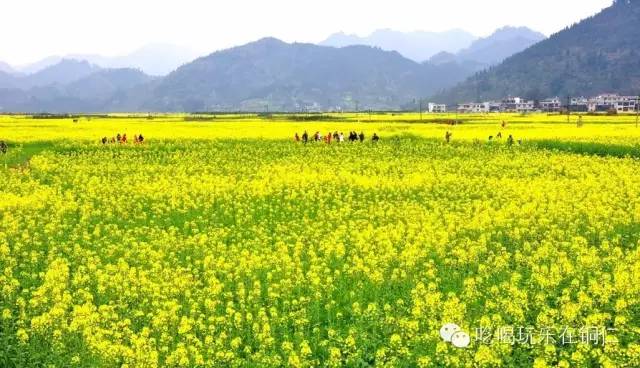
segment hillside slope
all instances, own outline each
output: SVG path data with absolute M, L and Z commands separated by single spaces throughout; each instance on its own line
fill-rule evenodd
M 482 100 L 502 98 L 507 95 L 518 95 L 532 99 L 538 99 L 551 96 L 580 95 L 591 95 L 610 91 L 628 94 L 637 94 L 640 89 L 640 37 L 638 31 L 640 20 L 640 0 L 619 0 L 593 17 L 588 18 L 509 58 L 499 65 L 486 71 L 480 72 L 447 92 L 435 96 L 434 99 L 448 103 L 472 100 Z

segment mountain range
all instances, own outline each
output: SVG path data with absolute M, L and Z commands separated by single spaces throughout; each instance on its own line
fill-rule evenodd
M 367 45 L 380 48 L 389 51 L 396 51 L 404 56 L 417 62 L 423 62 L 428 61 L 435 64 L 440 64 L 444 62 L 455 62 L 480 70 L 499 63 L 508 57 L 517 53 L 546 38 L 544 34 L 537 32 L 525 27 L 512 27 L 508 26 L 499 29 L 489 36 L 482 38 L 478 38 L 465 31 L 459 30 L 452 30 L 444 32 L 414 32 L 406 33 L 385 29 L 376 31 L 365 37 L 340 33 L 333 34 L 319 45 L 338 47 L 358 45 Z
M 36 62 L 18 67 L 12 67 L 5 63 L 0 62 L 0 71 L 15 74 L 17 73 L 27 75 L 36 73 L 42 70 L 59 63 L 64 60 L 82 60 L 103 68 L 132 68 L 139 69 L 147 74 L 155 76 L 163 76 L 173 71 L 178 67 L 197 58 L 199 55 L 191 49 L 169 44 L 149 44 L 138 49 L 126 55 L 111 57 L 93 54 L 72 54 L 64 56 L 50 56 Z
M 132 92 L 138 87 L 150 85 L 155 79 L 138 70 L 129 68 L 113 69 L 101 69 L 85 61 L 63 60 L 58 64 L 26 77 L 13 77 L 13 82 L 22 87 L 28 82 L 31 86 L 27 88 L 0 88 L 0 111 L 27 112 L 48 112 L 52 113 L 120 111 L 137 111 L 139 104 Z M 0 84 L 6 78 L 8 74 L 0 72 Z M 74 70 L 78 73 L 69 74 L 69 70 Z
M 471 72 L 455 64 L 435 65 L 428 63 L 420 64 L 406 58 L 394 51 L 387 51 L 368 46 L 352 46 L 337 48 L 298 43 L 288 44 L 273 38 L 266 38 L 250 44 L 214 53 L 184 66 L 160 81 L 154 91 L 154 97 L 147 109 L 165 111 L 222 110 L 264 110 L 268 104 L 274 110 L 294 111 L 307 108 L 322 109 L 354 109 L 358 108 L 383 109 L 394 109 L 408 100 L 427 95 L 461 80 Z
M 140 70 L 132 68 L 102 68 L 86 61 L 65 60 L 30 75 L 18 75 L 0 71 L 0 111 L 44 112 L 183 111 L 261 111 L 348 110 L 361 109 L 392 110 L 415 106 L 409 102 L 432 95 L 432 100 L 450 103 L 481 99 L 497 99 L 511 94 L 535 99 L 566 94 L 595 94 L 605 92 L 636 93 L 640 86 L 640 43 L 636 28 L 640 21 L 640 0 L 619 0 L 602 12 L 539 42 L 543 36 L 524 28 L 505 28 L 484 39 L 478 39 L 454 53 L 438 53 L 422 63 L 409 59 L 397 51 L 384 50 L 380 47 L 362 45 L 334 47 L 300 43 L 286 43 L 273 38 L 267 38 L 241 46 L 212 53 L 181 66 L 164 77 L 152 77 Z M 514 55 L 510 54 L 514 48 L 527 48 Z
M 582 96 L 611 92 L 636 95 L 640 90 L 640 38 L 638 34 L 638 24 L 640 24 L 640 0 L 616 0 L 614 4 L 601 12 L 559 32 L 521 52 L 508 58 L 499 65 L 476 74 L 454 88 L 434 96 L 434 100 L 450 103 L 470 101 L 499 99 L 508 95 L 519 96 L 535 100 L 555 96 Z
M 407 101 L 428 95 L 462 80 L 472 72 L 454 63 L 436 65 L 414 62 L 393 51 L 387 51 L 368 46 L 353 46 L 337 48 L 297 43 L 289 44 L 273 38 L 266 38 L 243 46 L 217 52 L 184 65 L 164 78 L 153 78 L 138 70 L 126 69 L 101 69 L 85 61 L 67 60 L 28 76 L 12 76 L 0 71 L 0 111 L 55 112 L 166 111 L 262 111 L 268 109 L 282 111 L 298 111 L 306 109 L 396 109 Z M 78 68 L 73 80 L 67 72 L 70 68 Z
M 243 46 L 220 51 L 186 64 L 162 78 L 152 78 L 142 70 L 118 68 L 134 58 L 116 60 L 78 54 L 76 59 L 48 58 L 26 70 L 37 70 L 30 74 L 0 73 L 0 88 L 4 88 L 0 97 L 0 111 L 51 112 L 154 111 L 191 111 L 200 110 L 247 111 L 280 110 L 284 111 L 348 109 L 399 109 L 408 102 L 437 92 L 452 86 L 486 66 L 483 61 L 475 61 L 456 56 L 451 60 L 426 61 L 421 63 L 406 58 L 397 51 L 387 51 L 377 47 L 361 45 L 345 46 L 340 48 L 297 43 L 289 44 L 269 37 Z M 464 47 L 460 44 L 460 52 L 469 54 L 499 45 L 502 40 L 520 38 L 521 29 L 508 28 L 485 39 L 476 39 Z M 133 78 L 129 83 L 123 83 L 122 78 Z M 402 37 L 401 33 L 393 32 L 394 37 Z M 504 35 L 512 32 L 514 36 L 510 38 Z M 153 60 L 162 58 L 159 53 Z M 448 36 L 461 32 L 453 31 Z M 408 34 L 409 39 L 416 34 Z

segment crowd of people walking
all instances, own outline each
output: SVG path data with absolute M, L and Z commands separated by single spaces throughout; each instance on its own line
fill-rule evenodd
M 327 144 L 331 144 L 333 142 L 337 143 L 341 143 L 345 142 L 345 136 L 343 132 L 330 132 L 324 135 L 317 131 L 310 137 L 309 133 L 305 130 L 301 136 L 296 132 L 294 136 L 294 142 L 301 142 L 305 144 L 311 142 L 323 142 Z M 358 133 L 354 131 L 350 131 L 347 139 L 350 142 L 365 142 L 365 136 L 364 132 Z M 381 139 L 375 132 L 370 139 L 373 143 L 377 142 Z
M 124 144 L 128 143 L 127 133 L 122 134 L 118 133 L 117 135 L 109 139 L 106 136 L 101 139 L 101 143 L 104 144 L 109 144 L 109 143 L 113 144 L 115 143 Z M 132 141 L 136 144 L 141 144 L 143 143 L 145 139 L 142 134 L 138 134 L 140 135 L 134 135 L 134 141 Z

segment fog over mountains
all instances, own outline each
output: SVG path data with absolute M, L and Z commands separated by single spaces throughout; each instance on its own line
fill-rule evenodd
M 363 45 L 379 47 L 384 50 L 391 51 L 396 51 L 404 56 L 417 62 L 424 62 L 434 55 L 439 52 L 446 52 L 455 53 L 469 46 L 478 38 L 465 30 L 451 30 L 443 32 L 429 32 L 419 31 L 406 33 L 387 29 L 382 29 L 375 31 L 368 36 L 364 37 L 346 34 L 342 32 L 336 33 L 330 36 L 325 40 L 318 44 L 322 46 L 341 47 L 357 45 Z
M 473 62 L 483 67 L 497 64 L 509 56 L 521 51 L 546 38 L 543 34 L 524 27 L 511 27 L 507 26 L 499 29 L 489 36 L 484 38 L 479 38 L 463 30 L 453 30 L 442 32 L 414 32 L 406 33 L 385 29 L 376 31 L 365 37 L 340 33 L 333 34 L 327 39 L 318 44 L 325 46 L 340 47 L 359 45 L 365 45 L 377 47 L 389 51 L 396 51 L 404 56 L 417 62 L 424 62 L 431 59 L 435 56 L 434 62 L 439 63 L 443 60 L 454 61 L 461 63 Z
M 62 56 L 50 56 L 36 62 L 27 65 L 10 67 L 8 64 L 4 63 L 10 69 L 6 70 L 3 69 L 3 63 L 0 62 L 0 71 L 27 74 L 32 74 L 59 63 L 63 60 L 67 59 L 82 60 L 103 68 L 134 68 L 139 69 L 150 75 L 159 76 L 163 76 L 177 69 L 178 67 L 195 59 L 200 55 L 191 49 L 169 44 L 149 44 L 138 49 L 126 55 L 111 57 L 93 54 L 73 54 Z

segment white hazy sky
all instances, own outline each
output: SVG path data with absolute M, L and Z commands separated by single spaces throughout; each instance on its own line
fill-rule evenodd
M 95 53 L 110 56 L 125 54 L 141 46 L 151 43 L 169 43 L 190 48 L 202 54 L 248 42 L 266 36 L 272 36 L 288 41 L 317 42 L 338 31 L 363 35 L 380 28 L 390 28 L 402 31 L 441 31 L 454 28 L 461 28 L 479 36 L 486 36 L 497 28 L 507 25 L 526 26 L 549 35 L 610 5 L 612 0 L 382 0 L 223 0 L 219 1 L 191 0 L 1 0 L 0 7 L 0 60 L 16 65 L 32 62 L 47 56 L 77 53 Z

